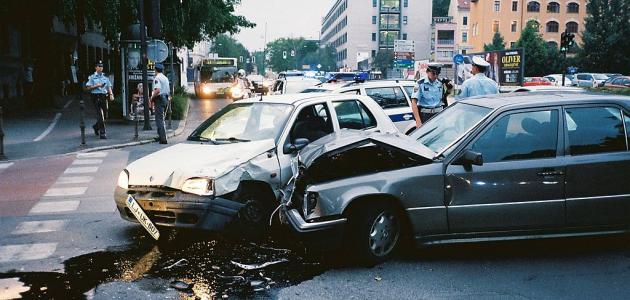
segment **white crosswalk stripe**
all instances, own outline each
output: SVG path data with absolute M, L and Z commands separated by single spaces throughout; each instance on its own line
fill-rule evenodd
M 0 170 L 2 169 L 6 169 L 13 165 L 13 163 L 0 163 Z
M 93 165 L 100 164 L 104 161 L 101 159 L 78 159 L 74 161 L 73 161 L 72 165 Z
M 57 197 L 72 196 L 76 196 L 85 194 L 87 187 L 68 187 L 66 188 L 52 188 L 48 189 L 46 193 L 43 195 L 46 197 Z
M 40 202 L 31 208 L 29 215 L 40 214 L 56 213 L 69 212 L 76 211 L 81 201 L 76 200 L 74 201 L 62 201 L 44 202 Z
M 77 154 L 77 158 L 102 158 L 107 156 L 108 154 L 108 152 L 92 152 L 88 153 L 81 153 Z
M 1 263 L 30 260 L 35 260 L 44 259 L 49 257 L 54 254 L 58 243 L 36 243 L 34 244 L 10 245 L 4 246 L 0 246 L 0 263 Z
M 24 222 L 20 223 L 12 233 L 12 234 L 17 235 L 29 234 L 40 233 L 53 232 L 63 230 L 67 222 L 66 220 L 49 220 L 47 221 L 34 221 Z
M 94 177 L 88 176 L 62 176 L 64 177 L 59 177 L 55 185 L 62 184 L 75 184 L 88 183 L 92 181 Z
M 71 168 L 67 168 L 64 173 L 67 174 L 77 174 L 94 173 L 98 171 L 98 167 L 69 167 Z

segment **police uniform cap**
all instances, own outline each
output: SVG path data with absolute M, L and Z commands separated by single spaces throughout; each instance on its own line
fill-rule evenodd
M 164 66 L 161 64 L 156 64 L 155 67 L 155 69 L 159 71 L 163 71 L 164 70 Z
M 489 63 L 482 58 L 477 56 L 474 56 L 472 59 L 472 64 L 475 65 L 483 67 L 489 67 L 490 65 Z
M 442 66 L 438 64 L 429 64 L 427 67 L 427 71 L 431 71 L 437 73 L 435 74 L 439 74 L 441 71 Z
M 102 67 L 103 67 L 103 64 L 102 60 L 98 60 L 97 62 L 96 60 L 95 66 Z

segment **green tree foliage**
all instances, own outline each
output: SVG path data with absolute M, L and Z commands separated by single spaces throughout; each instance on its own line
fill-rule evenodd
M 392 68 L 393 66 L 394 56 L 393 51 L 389 50 L 382 50 L 377 53 L 377 54 L 373 62 L 373 66 L 377 69 L 382 72 L 383 75 L 387 74 L 387 69 Z
M 249 51 L 239 42 L 233 38 L 227 35 L 221 34 L 215 38 L 213 43 L 212 52 L 217 53 L 219 57 L 228 57 L 235 58 L 239 59 L 237 63 L 239 69 L 248 69 L 246 62 L 250 55 Z M 242 57 L 242 62 L 240 59 Z
M 495 32 L 493 36 L 492 43 L 490 44 L 484 44 L 484 51 L 489 51 L 504 50 L 505 48 L 505 44 L 504 39 L 499 32 Z
M 334 47 L 328 46 L 321 49 L 316 41 L 306 40 L 302 38 L 282 38 L 267 44 L 267 53 L 269 57 L 269 66 L 276 72 L 297 69 L 302 69 L 302 65 L 315 65 L 320 64 L 323 71 L 336 70 L 335 60 L 336 54 Z M 295 55 L 291 56 L 292 50 Z
M 448 12 L 450 1 L 451 0 L 432 0 L 432 16 L 435 17 L 443 17 L 448 16 Z M 455 1 L 457 0 L 452 0 Z
M 630 72 L 630 1 L 626 0 L 591 0 L 586 3 L 587 15 L 585 22 L 585 29 L 582 33 L 582 44 L 578 54 L 582 69 L 597 72 L 620 72 L 626 74 Z
M 524 48 L 525 64 L 525 76 L 540 76 L 544 75 L 548 72 L 547 49 L 546 42 L 542 39 L 542 35 L 538 32 L 538 23 L 533 20 L 529 20 L 522 31 L 519 39 L 516 43 L 516 48 Z

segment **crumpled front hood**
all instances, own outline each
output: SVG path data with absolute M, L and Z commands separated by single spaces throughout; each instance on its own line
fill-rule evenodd
M 146 156 L 128 165 L 129 181 L 129 186 L 164 186 L 179 189 L 185 180 L 194 177 L 203 177 L 216 178 L 231 171 L 238 166 L 265 152 L 275 149 L 275 143 L 273 139 L 259 141 L 221 144 L 217 145 L 207 144 L 185 143 L 175 145 Z
M 387 133 L 371 132 L 355 130 L 343 130 L 337 133 L 330 134 L 306 146 L 300 153 L 300 161 L 307 167 L 316 159 L 322 155 L 333 152 L 340 152 L 374 142 L 379 142 L 426 158 L 430 160 L 434 157 L 436 153 L 413 139 L 401 133 Z

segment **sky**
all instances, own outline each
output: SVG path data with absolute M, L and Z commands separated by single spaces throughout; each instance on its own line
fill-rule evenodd
M 258 26 L 251 28 L 242 29 L 240 33 L 233 36 L 240 42 L 250 51 L 260 50 L 264 47 L 265 23 L 267 24 L 267 43 L 279 38 L 286 37 L 303 37 L 309 39 L 319 39 L 319 32 L 321 28 L 321 21 L 330 8 L 334 3 L 335 0 L 242 0 L 241 4 L 236 7 L 235 14 L 243 16 Z

